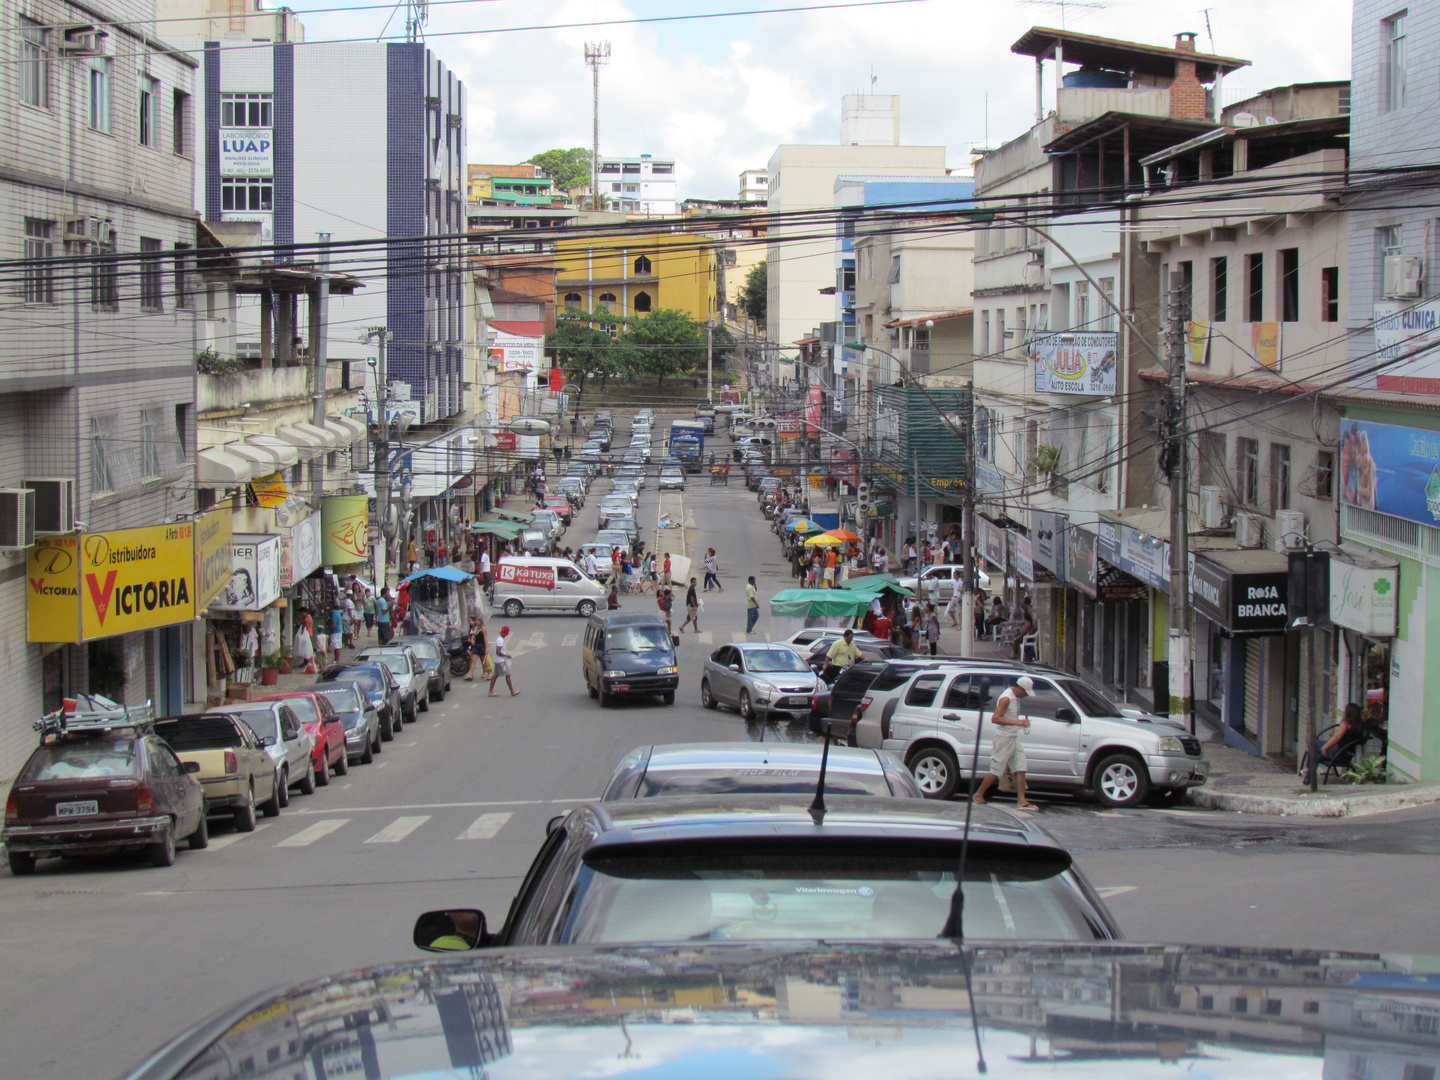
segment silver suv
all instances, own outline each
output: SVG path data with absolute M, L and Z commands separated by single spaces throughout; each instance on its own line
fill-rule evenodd
M 861 747 L 891 750 L 902 756 L 928 798 L 944 799 L 953 795 L 960 781 L 969 777 L 975 752 L 977 722 L 982 726 L 976 773 L 989 771 L 990 721 L 998 695 L 1022 674 L 1031 675 L 1035 690 L 1019 704 L 1032 727 L 1022 739 L 1028 761 L 1027 782 L 1032 789 L 1090 791 L 1107 806 L 1126 807 L 1141 803 L 1152 791 L 1164 800 L 1178 800 L 1188 787 L 1202 784 L 1209 772 L 1198 739 L 1166 719 L 1113 703 L 1079 679 L 1055 669 L 975 660 L 924 664 L 893 688 L 868 695 L 854 736 Z

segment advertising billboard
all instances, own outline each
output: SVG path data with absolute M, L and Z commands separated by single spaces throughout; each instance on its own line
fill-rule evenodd
M 230 580 L 225 590 L 211 605 L 212 610 L 260 610 L 280 597 L 281 538 L 277 535 L 236 535 L 232 544 L 232 570 Z
M 367 530 L 369 497 L 363 495 L 326 497 L 322 504 L 321 561 L 326 566 L 348 565 L 365 561 L 368 553 Z
M 1116 393 L 1117 379 L 1117 333 L 1112 332 L 1058 333 L 1038 335 L 1029 348 L 1035 364 L 1035 392 L 1057 394 L 1112 395 Z
M 1340 498 L 1345 504 L 1431 526 L 1440 522 L 1440 431 L 1346 419 L 1342 424 L 1340 460 Z
M 556 581 L 555 568 L 548 566 L 531 566 L 502 561 L 498 565 L 498 578 L 500 582 L 540 588 L 554 589 Z
M 260 176 L 269 177 L 274 175 L 274 143 L 271 129 L 251 128 L 221 128 L 219 132 L 220 141 L 219 156 L 219 172 L 221 176 Z

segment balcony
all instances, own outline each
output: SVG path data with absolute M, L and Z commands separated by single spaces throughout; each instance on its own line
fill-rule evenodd
M 197 406 L 198 414 L 238 410 L 247 404 L 253 408 L 289 403 L 308 402 L 311 393 L 310 382 L 311 369 L 307 366 L 296 365 L 265 370 L 257 368 L 230 375 L 198 375 Z M 326 394 L 345 390 L 345 364 L 332 364 L 326 368 Z

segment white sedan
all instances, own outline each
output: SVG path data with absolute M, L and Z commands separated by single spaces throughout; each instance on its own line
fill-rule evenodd
M 823 639 L 831 641 L 841 638 L 845 632 L 844 628 L 822 627 L 809 627 L 799 631 L 789 637 L 772 643 L 789 647 L 803 657 L 808 657 L 813 643 Z M 867 631 L 857 629 L 854 633 L 855 640 L 867 640 L 878 644 L 879 640 Z
M 918 598 L 923 599 L 928 597 L 926 584 L 932 577 L 939 580 L 939 598 L 947 602 L 953 594 L 955 583 L 961 576 L 963 568 L 960 564 L 938 564 L 926 567 L 918 577 L 911 576 L 899 579 L 899 584 L 915 593 Z M 979 589 L 988 593 L 990 587 L 990 578 L 984 571 L 977 568 L 977 578 Z

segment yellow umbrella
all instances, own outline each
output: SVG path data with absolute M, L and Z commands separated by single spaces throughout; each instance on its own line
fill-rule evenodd
M 836 538 L 843 542 L 857 542 L 861 540 L 859 536 L 848 530 L 842 529 L 834 529 L 828 531 L 825 535 Z
M 837 546 L 846 542 L 836 537 L 828 534 L 823 534 L 804 540 L 804 546 Z

